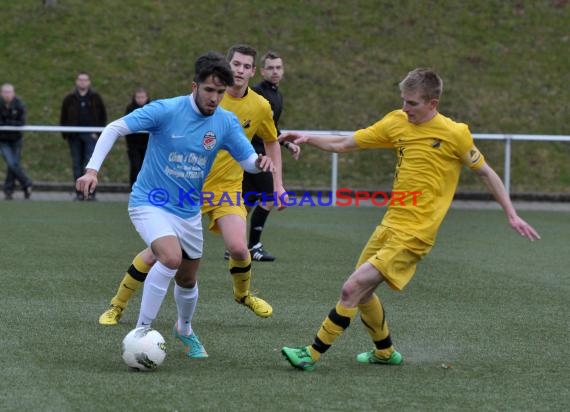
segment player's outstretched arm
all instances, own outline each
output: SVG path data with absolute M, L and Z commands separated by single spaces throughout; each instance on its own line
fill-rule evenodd
M 273 173 L 274 192 L 278 193 L 277 194 L 276 201 L 278 210 L 282 210 L 286 207 L 284 205 L 288 203 L 288 196 L 286 190 L 284 189 L 282 169 L 282 162 L 280 146 L 278 141 L 272 141 L 270 142 L 264 141 L 265 150 L 267 155 L 272 159 L 275 169 Z
M 352 135 L 323 135 L 303 134 L 299 132 L 287 132 L 279 135 L 279 141 L 288 141 L 298 145 L 307 144 L 318 148 L 324 151 L 340 153 L 354 151 L 359 149 Z
M 501 206 L 507 216 L 510 226 L 522 236 L 527 238 L 532 241 L 540 239 L 540 236 L 536 230 L 529 224 L 521 218 L 518 215 L 512 203 L 504 185 L 499 177 L 493 169 L 486 163 L 481 167 L 475 171 L 483 181 L 488 189 L 493 195 L 496 200 Z
M 85 199 L 94 192 L 98 182 L 97 178 L 97 174 L 105 158 L 118 138 L 122 135 L 130 134 L 131 132 L 124 121 L 125 120 L 119 119 L 106 126 L 95 146 L 93 154 L 91 158 L 86 166 L 86 170 L 84 175 L 77 179 L 76 184 L 76 189 L 84 194 Z

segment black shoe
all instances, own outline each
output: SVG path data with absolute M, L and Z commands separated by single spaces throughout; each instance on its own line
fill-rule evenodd
M 32 186 L 30 183 L 29 185 L 24 188 L 23 187 L 24 197 L 25 199 L 29 199 L 31 198 L 32 190 Z
M 12 193 L 5 192 L 5 200 L 13 200 L 13 196 Z
M 82 201 L 84 200 L 84 196 L 82 192 L 76 192 L 76 195 L 74 199 L 72 200 L 77 201 Z
M 263 249 L 263 245 L 261 243 L 257 243 L 255 246 L 250 249 L 251 259 L 257 261 L 265 261 L 267 262 L 274 261 L 276 258 L 267 252 Z

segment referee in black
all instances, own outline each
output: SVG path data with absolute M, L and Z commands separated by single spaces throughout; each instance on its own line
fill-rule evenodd
M 250 193 L 244 199 L 248 205 L 262 199 L 261 193 L 265 193 L 264 199 L 266 204 L 259 204 L 252 209 L 250 224 L 248 246 L 250 250 L 252 260 L 259 261 L 274 261 L 276 257 L 265 251 L 261 242 L 261 236 L 267 219 L 271 210 L 273 197 L 268 195 L 273 193 L 273 175 L 269 172 L 263 172 L 256 174 L 244 173 L 242 188 L 242 193 Z M 282 59 L 277 53 L 269 51 L 261 59 L 261 73 L 263 80 L 252 88 L 256 92 L 266 98 L 270 103 L 273 113 L 273 119 L 279 135 L 280 133 L 278 124 L 283 108 L 283 97 L 278 88 L 284 74 L 284 68 Z M 261 138 L 254 136 L 251 142 L 257 153 L 265 154 L 264 144 Z M 300 147 L 290 142 L 285 142 L 284 146 L 289 150 L 293 157 L 297 160 L 300 154 Z

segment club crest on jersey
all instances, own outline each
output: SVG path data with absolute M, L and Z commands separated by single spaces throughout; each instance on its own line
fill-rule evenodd
M 215 147 L 216 143 L 216 137 L 213 131 L 207 131 L 203 138 L 203 142 L 202 143 L 205 150 L 211 150 Z

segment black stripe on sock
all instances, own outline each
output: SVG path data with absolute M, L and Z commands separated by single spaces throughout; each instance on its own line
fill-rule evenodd
M 386 319 L 385 312 L 382 306 L 382 310 L 383 316 L 381 322 L 381 328 L 383 328 L 385 327 Z M 361 313 L 361 320 L 364 325 L 369 329 L 373 331 L 373 328 L 365 322 L 363 318 Z
M 393 344 L 390 336 L 389 334 L 386 338 L 379 341 L 374 341 L 375 346 L 377 350 L 387 349 L 391 347 Z
M 328 316 L 331 321 L 337 325 L 345 329 L 350 325 L 351 319 L 348 317 L 340 315 L 337 313 L 336 308 L 333 308 L 330 312 Z
M 233 274 L 245 273 L 251 270 L 251 264 L 248 265 L 244 267 L 239 267 L 235 266 L 231 268 L 230 269 L 230 273 Z
M 316 336 L 315 337 L 312 346 L 316 351 L 322 354 L 326 352 L 331 346 L 326 344 Z
M 136 280 L 142 282 L 144 282 L 148 274 L 149 273 L 144 273 L 137 270 L 134 265 L 131 265 L 128 270 L 127 273 Z
M 365 322 L 363 318 L 362 320 L 362 314 L 361 316 L 361 320 L 365 327 L 372 331 L 373 331 L 372 327 Z

